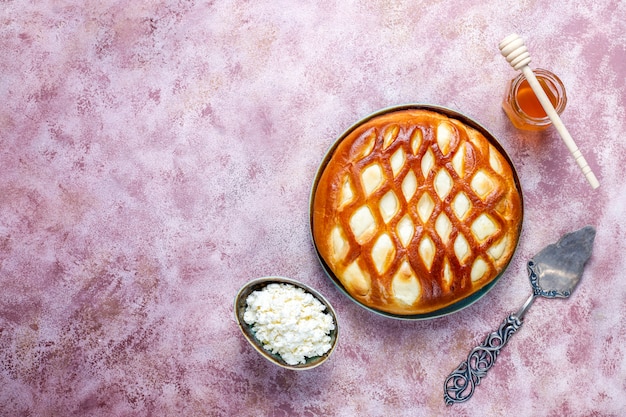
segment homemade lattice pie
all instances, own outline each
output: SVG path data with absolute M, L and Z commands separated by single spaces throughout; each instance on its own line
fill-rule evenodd
M 397 315 L 425 314 L 446 307 L 476 292 L 495 279 L 508 263 L 516 247 L 522 220 L 522 201 L 510 163 L 479 131 L 459 121 L 436 112 L 418 109 L 403 109 L 376 116 L 356 127 L 337 145 L 319 176 L 313 196 L 312 229 L 315 244 L 321 257 L 349 294 L 366 306 Z

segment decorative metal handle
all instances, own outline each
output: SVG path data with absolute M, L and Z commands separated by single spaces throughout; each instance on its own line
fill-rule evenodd
M 489 334 L 485 339 L 482 344 L 474 348 L 468 356 L 467 360 L 461 363 L 447 378 L 444 384 L 444 399 L 447 405 L 466 401 L 473 395 L 475 387 L 479 385 L 481 380 L 486 374 L 489 369 L 493 366 L 500 351 L 506 344 L 511 336 L 520 328 L 523 322 L 515 314 L 510 314 L 506 320 L 501 324 L 498 330 Z

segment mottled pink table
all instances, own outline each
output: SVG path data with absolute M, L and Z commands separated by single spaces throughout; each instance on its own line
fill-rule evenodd
M 25 1 L 0 1 L 0 416 L 14 416 L 621 416 L 626 415 L 626 247 L 626 3 L 612 0 L 498 2 L 384 1 Z M 314 254 L 308 223 L 309 192 L 318 164 L 336 137 L 356 120 L 383 107 L 414 102 L 438 104 L 464 112 L 493 131 L 516 164 L 525 197 L 525 222 L 518 250 L 506 274 L 486 297 L 460 313 L 429 321 L 399 321 L 374 315 L 346 299 L 324 274 Z M 231 307 L 237 290 L 252 278 L 275 274 L 302 280 L 324 294 L 337 309 L 341 331 L 338 347 L 328 362 L 308 372 L 292 372 L 273 367 L 247 344 L 236 325 Z M 595 248 L 581 284 L 569 300 L 538 300 L 469 403 L 446 407 L 443 401 L 444 378 L 490 330 L 521 305 L 531 291 L 524 266 L 531 255 L 562 234 L 588 224 L 598 227 Z M 570 98 L 563 119 L 602 184 L 598 191 L 590 189 L 554 129 L 542 134 L 521 133 L 512 127 L 499 106 L 505 85 L 515 74 L 498 52 L 497 43 L 513 31 L 525 37 L 536 66 L 555 71 L 564 81 Z

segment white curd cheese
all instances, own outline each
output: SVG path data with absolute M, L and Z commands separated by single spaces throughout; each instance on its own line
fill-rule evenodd
M 305 364 L 307 357 L 321 356 L 331 349 L 331 338 L 329 334 L 335 327 L 332 316 L 324 312 L 326 307 L 314 296 L 300 288 L 290 284 L 284 284 L 272 283 L 260 290 L 252 292 L 246 299 L 247 305 L 244 315 L 244 321 L 251 326 L 256 337 L 265 349 L 275 354 L 279 354 L 288 365 Z

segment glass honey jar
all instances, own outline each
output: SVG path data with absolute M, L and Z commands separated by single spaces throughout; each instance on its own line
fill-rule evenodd
M 515 127 L 522 130 L 537 131 L 541 131 L 546 129 L 553 124 L 550 120 L 524 75 L 521 73 L 508 83 L 502 104 L 503 109 Z M 537 79 L 559 115 L 564 111 L 567 103 L 567 98 L 565 88 L 561 81 L 556 75 L 549 71 L 542 69 L 533 69 Z

